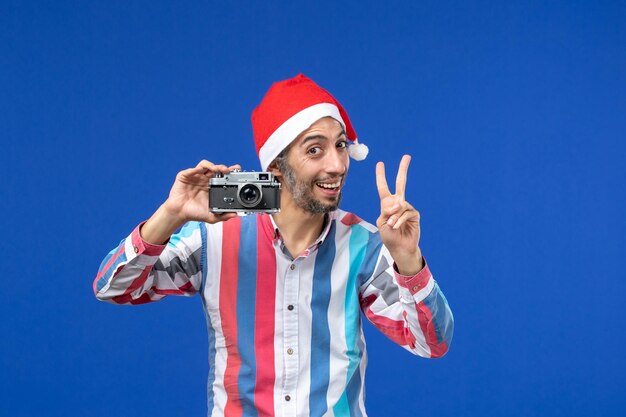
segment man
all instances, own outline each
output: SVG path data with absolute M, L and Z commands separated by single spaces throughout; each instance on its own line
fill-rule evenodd
M 358 140 L 345 110 L 332 96 L 303 74 L 274 84 L 251 116 L 261 167 L 275 174 L 282 183 L 281 212 L 240 217 L 233 213 L 215 214 L 208 211 L 208 182 L 214 173 L 227 173 L 236 168 L 204 161 L 178 174 L 167 201 L 104 259 L 93 285 L 97 298 L 120 304 L 137 304 L 159 300 L 168 295 L 201 295 L 209 329 L 209 370 L 208 403 L 210 416 L 364 416 L 364 378 L 367 359 L 360 317 L 360 310 L 384 335 L 413 353 L 425 357 L 440 357 L 447 351 L 453 332 L 453 318 L 445 299 L 421 255 L 419 213 L 403 198 L 410 157 L 402 157 L 393 195 L 388 187 L 382 162 L 375 167 L 382 210 L 375 227 L 338 208 L 351 157 L 362 160 L 368 151 Z

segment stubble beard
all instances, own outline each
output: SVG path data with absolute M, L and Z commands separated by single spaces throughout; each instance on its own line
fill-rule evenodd
M 284 185 L 291 193 L 293 199 L 297 206 L 310 213 L 315 214 L 325 214 L 335 210 L 339 207 L 342 193 L 340 191 L 335 202 L 330 204 L 325 204 L 313 196 L 313 187 L 318 186 L 314 183 L 324 180 L 317 179 L 309 183 L 304 181 L 299 180 L 296 176 L 294 171 L 286 160 L 278 160 L 278 166 L 284 178 Z

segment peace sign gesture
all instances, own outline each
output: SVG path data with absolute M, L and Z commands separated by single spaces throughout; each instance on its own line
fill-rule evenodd
M 403 275 L 415 275 L 423 266 L 421 252 L 418 245 L 420 237 L 420 214 L 414 207 L 405 200 L 405 189 L 409 164 L 411 159 L 410 155 L 404 155 L 401 161 L 396 179 L 396 187 L 395 194 L 391 194 L 386 179 L 384 162 L 378 162 L 376 166 L 376 182 L 381 204 L 381 213 L 376 222 L 383 243 L 391 253 L 399 272 Z

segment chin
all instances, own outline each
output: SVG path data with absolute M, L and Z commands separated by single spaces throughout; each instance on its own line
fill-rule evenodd
M 310 213 L 315 214 L 325 214 L 338 209 L 341 197 L 341 193 L 336 198 L 330 201 L 313 198 L 310 196 L 299 201 L 298 204 L 301 208 Z

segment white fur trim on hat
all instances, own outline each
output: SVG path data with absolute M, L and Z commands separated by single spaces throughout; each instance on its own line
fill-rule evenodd
M 269 165 L 279 154 L 284 149 L 301 133 L 321 118 L 330 116 L 340 122 L 345 129 L 345 124 L 340 115 L 338 108 L 334 104 L 326 103 L 320 103 L 304 109 L 292 116 L 277 129 L 273 133 L 259 150 L 259 157 L 263 171 L 266 171 Z

